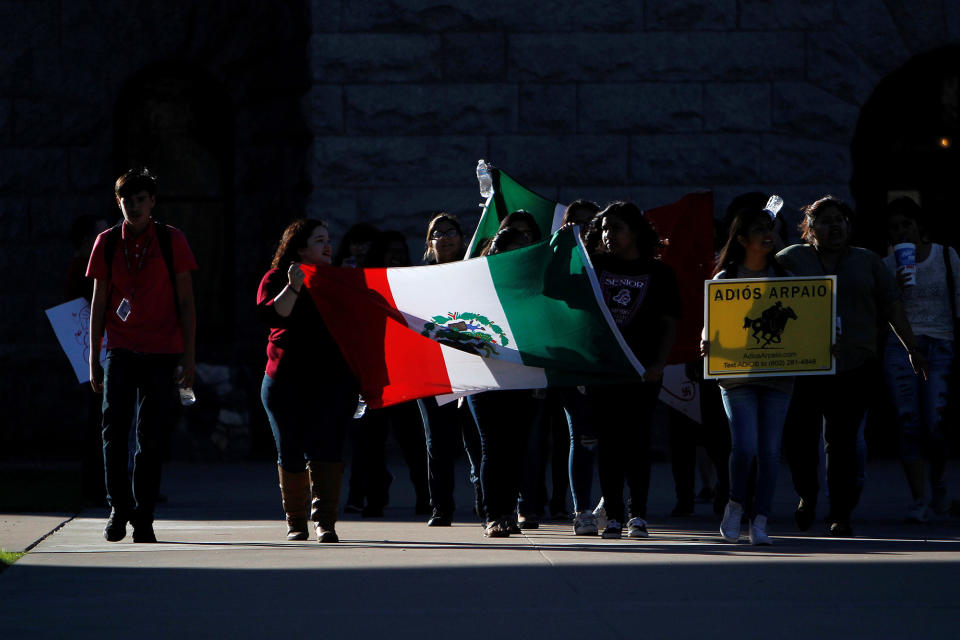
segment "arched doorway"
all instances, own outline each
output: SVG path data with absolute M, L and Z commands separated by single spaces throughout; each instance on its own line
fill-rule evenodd
M 857 230 L 858 242 L 882 253 L 887 245 L 881 217 L 883 208 L 890 198 L 900 194 L 916 196 L 930 217 L 929 230 L 934 241 L 955 246 L 960 245 L 960 201 L 957 197 L 956 185 L 960 176 L 960 45 L 951 45 L 915 57 L 881 81 L 861 111 L 851 149 L 853 168 L 851 187 L 860 219 Z
M 114 166 L 116 176 L 135 164 L 146 165 L 159 176 L 157 218 L 183 230 L 190 243 L 200 268 L 194 277 L 198 323 L 198 345 L 230 342 L 234 335 L 233 267 L 234 255 L 233 204 L 232 200 L 234 127 L 233 107 L 225 90 L 205 72 L 183 64 L 163 63 L 147 67 L 130 79 L 122 89 L 115 109 Z

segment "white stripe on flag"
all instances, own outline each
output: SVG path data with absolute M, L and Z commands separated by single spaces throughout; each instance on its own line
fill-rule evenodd
M 486 358 L 450 347 L 441 344 L 441 351 L 449 377 L 452 395 L 458 396 L 496 389 L 524 389 L 545 388 L 547 384 L 546 372 L 541 368 Z

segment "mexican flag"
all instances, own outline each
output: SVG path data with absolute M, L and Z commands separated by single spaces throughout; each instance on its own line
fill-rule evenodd
M 555 234 L 549 241 L 493 256 L 438 265 L 381 269 L 350 269 L 304 265 L 306 285 L 327 326 L 361 385 L 361 392 L 369 407 L 377 408 L 427 396 L 464 395 L 488 390 L 529 388 L 638 380 L 644 370 L 620 335 L 601 297 L 597 278 L 576 233 L 570 230 Z
M 468 247 L 466 254 L 470 258 L 478 256 L 486 242 L 494 237 L 502 220 L 512 212 L 521 209 L 531 214 L 538 224 L 542 238 L 546 238 L 559 228 L 566 206 L 543 197 L 521 185 L 501 170 L 491 167 L 490 170 L 495 193 L 487 199 L 475 233 Z
M 705 191 L 686 195 L 676 202 L 644 211 L 644 215 L 653 223 L 661 237 L 668 243 L 661 253 L 661 260 L 673 269 L 676 274 L 683 304 L 683 314 L 677 329 L 677 337 L 669 358 L 669 363 L 682 363 L 698 359 L 703 313 L 703 281 L 711 278 L 715 258 L 713 246 L 713 197 L 711 192 Z M 487 201 L 476 231 L 467 251 L 469 258 L 478 255 L 484 243 L 494 236 L 503 217 L 518 209 L 524 209 L 533 215 L 544 238 L 559 228 L 566 206 L 545 198 L 526 188 L 501 170 L 492 167 L 491 171 L 495 192 Z

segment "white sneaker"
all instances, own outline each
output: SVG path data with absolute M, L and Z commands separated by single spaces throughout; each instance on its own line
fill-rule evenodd
M 604 504 L 604 499 L 602 496 L 597 506 L 593 511 L 593 512 L 598 530 L 605 530 L 608 525 L 608 520 Z
M 766 531 L 767 521 L 767 517 L 763 515 L 757 515 L 750 524 L 749 531 L 749 540 L 751 545 L 771 545 L 772 541 Z
M 909 508 L 906 518 L 907 522 L 918 523 L 924 523 L 928 521 L 927 505 L 923 499 L 913 502 Z
M 628 537 L 633 538 L 645 538 L 649 537 L 649 533 L 648 533 L 645 520 L 638 517 L 634 517 L 629 520 L 627 524 L 628 530 Z
M 622 536 L 622 528 L 619 522 L 615 520 L 610 520 L 600 536 L 606 539 L 620 539 Z
M 592 511 L 582 511 L 575 514 L 573 526 L 575 535 L 597 535 L 599 530 L 597 523 L 597 519 Z
M 720 527 L 720 532 L 723 538 L 729 542 L 738 542 L 740 534 L 741 521 L 743 513 L 743 506 L 731 500 L 727 503 Z

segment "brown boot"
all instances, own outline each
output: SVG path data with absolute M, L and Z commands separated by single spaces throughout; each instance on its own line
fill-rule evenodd
M 322 543 L 340 542 L 334 527 L 338 517 L 342 475 L 344 468 L 343 463 L 317 462 L 312 461 L 307 464 L 310 472 L 310 484 L 312 496 L 312 507 L 310 516 L 316 527 L 318 541 Z
M 287 539 L 293 541 L 308 540 L 308 519 L 310 502 L 309 481 L 309 475 L 307 471 L 299 472 L 288 472 L 278 465 L 282 502 L 288 528 Z

